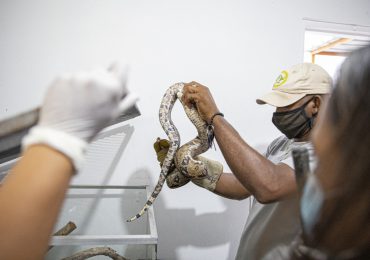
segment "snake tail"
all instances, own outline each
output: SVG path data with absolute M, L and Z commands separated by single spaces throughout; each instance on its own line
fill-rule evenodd
M 166 177 L 173 164 L 175 154 L 178 149 L 180 145 L 180 136 L 178 131 L 171 119 L 171 112 L 175 102 L 178 97 L 178 93 L 182 91 L 183 85 L 182 83 L 178 83 L 173 85 L 167 90 L 162 99 L 159 112 L 159 120 L 161 125 L 163 129 L 166 133 L 168 137 L 170 142 L 170 146 L 167 154 L 162 166 L 160 176 L 156 185 L 150 197 L 145 204 L 141 211 L 127 221 L 127 222 L 131 222 L 141 217 L 148 209 L 152 205 L 159 194 L 166 180 Z

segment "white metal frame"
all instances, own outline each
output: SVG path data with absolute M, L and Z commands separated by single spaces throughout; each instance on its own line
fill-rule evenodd
M 152 259 L 156 259 L 157 255 L 157 249 L 158 237 L 153 207 L 150 207 L 147 212 L 148 224 L 148 235 L 79 235 L 57 236 L 53 236 L 49 244 L 52 246 L 84 245 L 129 245 L 146 245 L 150 246 L 147 255 Z M 105 185 L 71 185 L 70 188 L 77 189 L 146 189 L 147 200 L 150 197 L 151 193 L 149 185 L 129 186 Z
M 346 37 L 350 35 L 363 36 L 370 36 L 370 25 L 348 24 L 336 22 L 333 22 L 321 20 L 308 18 L 303 18 L 303 20 L 305 24 L 305 30 L 310 31 L 320 32 L 334 34 L 338 35 L 342 35 Z

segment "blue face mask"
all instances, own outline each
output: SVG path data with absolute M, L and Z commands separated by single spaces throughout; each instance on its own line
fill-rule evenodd
M 301 204 L 300 208 L 302 220 L 303 229 L 306 234 L 310 235 L 312 234 L 312 230 L 317 221 L 319 217 L 324 200 L 324 192 L 320 183 L 315 174 L 310 174 L 307 179 L 306 183 L 304 187 L 303 194 L 301 200 Z
M 325 199 L 336 196 L 344 192 L 342 190 L 338 190 L 326 192 L 325 193 L 320 182 L 315 174 L 309 174 L 303 192 L 301 199 L 300 210 L 302 220 L 303 230 L 306 235 L 311 236 L 313 235 L 313 230 L 320 217 L 321 212 Z M 309 259 L 334 259 L 328 253 L 317 248 L 312 248 L 305 245 L 300 246 L 305 249 L 300 253 L 306 256 L 310 256 Z M 335 259 L 360 259 L 363 253 L 363 248 L 351 248 L 337 253 Z

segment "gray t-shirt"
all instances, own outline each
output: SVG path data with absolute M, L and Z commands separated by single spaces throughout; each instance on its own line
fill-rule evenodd
M 300 230 L 299 211 L 299 203 L 298 196 L 276 202 L 267 204 L 261 204 L 253 198 L 253 204 L 248 217 L 240 242 L 237 254 L 236 259 L 246 259 L 250 260 L 257 259 L 279 259 L 279 251 L 284 251 L 288 249 L 290 244 L 294 239 Z M 316 160 L 313 154 L 313 148 L 311 142 L 296 142 L 292 139 L 287 139 L 284 135 L 273 141 L 267 149 L 265 157 L 276 164 L 280 163 L 284 163 L 294 169 L 293 161 L 291 151 L 297 147 L 303 147 L 307 148 L 309 152 L 310 164 L 311 170 L 315 166 Z

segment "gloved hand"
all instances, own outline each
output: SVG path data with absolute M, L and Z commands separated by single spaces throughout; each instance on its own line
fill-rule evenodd
M 168 152 L 170 145 L 169 141 L 165 139 L 161 139 L 158 137 L 156 141 L 153 145 L 157 156 L 157 161 L 160 162 L 160 166 L 162 167 L 164 160 Z
M 135 95 L 130 95 L 126 87 L 126 71 L 116 64 L 108 70 L 104 69 L 98 69 L 93 71 L 67 75 L 64 75 L 54 80 L 48 89 L 40 113 L 40 118 L 38 124 L 30 130 L 29 134 L 24 138 L 22 144 L 24 149 L 33 144 L 41 143 L 49 146 L 63 153 L 70 158 L 74 166 L 78 170 L 81 166 L 87 144 L 92 140 L 97 133 L 105 127 L 122 112 L 130 107 L 136 102 L 137 98 Z
M 191 181 L 195 184 L 203 188 L 205 188 L 213 192 L 215 190 L 216 184 L 220 177 L 223 171 L 223 167 L 222 164 L 216 161 L 208 159 L 204 157 L 199 156 L 194 159 L 202 161 L 206 165 L 208 172 L 208 176 L 200 178 L 192 178 Z M 188 183 L 190 179 L 182 174 L 173 166 L 173 170 L 168 173 L 166 180 L 167 185 L 171 188 L 176 188 L 184 185 Z M 156 152 L 157 156 L 157 160 L 162 164 L 167 154 L 169 147 L 169 141 L 165 139 L 158 138 L 154 144 L 154 148 Z
M 217 161 L 206 158 L 201 156 L 198 156 L 194 159 L 202 161 L 205 164 L 208 171 L 208 175 L 204 177 L 200 178 L 191 178 L 193 179 L 191 181 L 195 184 L 200 187 L 205 188 L 213 192 L 220 177 L 223 172 L 223 168 L 222 164 Z
M 172 189 L 180 187 L 186 184 L 191 180 L 187 177 L 183 175 L 176 169 L 174 164 L 172 164 L 168 173 L 167 174 L 166 179 L 166 183 L 168 187 Z M 157 161 L 160 162 L 160 165 L 162 168 L 163 162 L 168 152 L 170 144 L 168 140 L 164 139 L 160 139 L 159 136 L 156 141 L 153 145 L 157 156 Z

